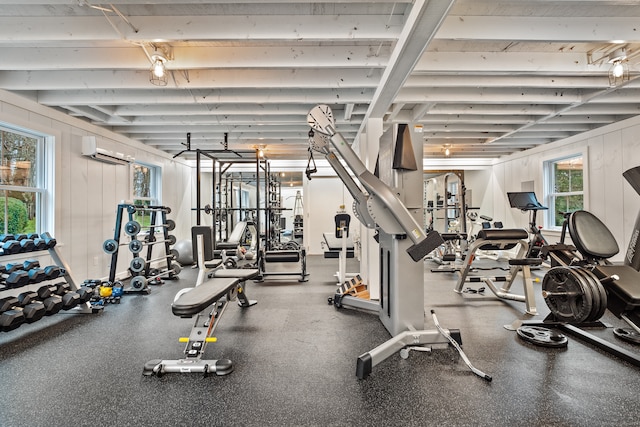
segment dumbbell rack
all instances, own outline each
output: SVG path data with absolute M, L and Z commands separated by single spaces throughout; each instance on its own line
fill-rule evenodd
M 47 241 L 45 246 L 36 246 L 29 250 L 21 252 L 4 255 L 14 255 L 35 254 L 36 256 L 40 253 L 47 251 L 56 266 L 60 268 L 60 273 L 57 277 L 47 278 L 37 283 L 50 283 L 55 281 L 64 280 L 68 286 L 68 292 L 76 292 L 80 290 L 79 282 L 75 280 L 68 265 L 62 257 L 56 246 L 56 240 L 47 233 L 43 233 L 39 236 L 43 241 Z M 75 313 L 87 314 L 100 312 L 103 308 L 99 306 L 93 306 L 88 299 L 81 302 L 68 311 Z M 2 289 L 2 293 L 17 289 L 33 286 L 36 282 L 30 282 L 18 287 Z M 59 308 L 54 313 L 61 312 Z M 43 317 L 39 316 L 37 320 Z M 47 315 L 53 314 L 49 312 Z M 56 283 L 59 285 L 62 283 Z M 85 289 L 85 295 L 87 290 Z
M 124 289 L 125 293 L 139 292 L 146 293 L 150 292 L 148 285 L 149 279 L 162 278 L 174 279 L 179 272 L 179 266 L 170 262 L 175 256 L 170 247 L 173 236 L 169 236 L 169 232 L 176 224 L 166 218 L 171 211 L 170 207 L 160 206 L 140 206 L 128 203 L 120 203 L 117 208 L 116 222 L 114 232 L 114 238 L 110 241 L 115 245 L 115 249 L 112 253 L 108 282 L 115 283 L 119 250 L 121 233 L 124 227 L 125 234 L 132 239 L 128 246 L 133 258 L 129 269 L 131 273 L 133 285 Z M 142 243 L 146 249 L 143 268 L 140 268 L 141 261 L 139 255 L 143 252 L 135 253 L 130 243 L 134 241 L 140 242 L 137 238 L 140 231 L 140 226 L 134 219 L 134 214 L 138 211 L 150 211 L 150 225 L 146 227 L 149 231 L 147 239 Z M 166 263 L 166 269 L 164 264 L 158 273 L 155 268 L 151 268 L 152 257 L 154 242 L 163 243 L 164 255 L 157 259 Z M 155 238 L 156 229 L 161 229 L 163 233 L 162 241 Z M 133 280 L 140 275 L 144 280 Z M 124 218 L 128 218 L 128 222 L 123 225 Z M 158 214 L 160 214 L 160 223 L 158 223 Z M 104 241 L 106 246 L 109 241 Z

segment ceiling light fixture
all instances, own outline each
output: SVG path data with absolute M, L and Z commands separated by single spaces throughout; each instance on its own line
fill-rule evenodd
M 167 57 L 164 53 L 157 49 L 155 49 L 151 56 L 152 65 L 150 69 L 150 82 L 155 85 L 160 86 L 166 86 L 168 82 L 168 74 L 166 68 Z
M 444 151 L 445 157 L 449 157 L 451 153 L 449 145 L 445 145 L 444 147 Z
M 608 73 L 610 86 L 615 86 L 619 85 L 624 82 L 629 80 L 629 71 L 627 61 L 627 55 L 625 49 L 621 48 L 622 49 L 617 49 L 610 54 L 609 55 L 608 63 L 612 64 L 610 68 Z

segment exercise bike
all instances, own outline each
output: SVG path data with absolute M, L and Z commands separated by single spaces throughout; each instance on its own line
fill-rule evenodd
M 547 210 L 548 208 L 544 206 L 538 201 L 534 192 L 508 192 L 507 195 L 511 207 L 519 209 L 523 212 L 529 212 L 529 220 L 528 231 L 530 235 L 529 248 L 525 258 L 538 258 L 541 254 L 541 249 L 549 244 L 541 232 L 542 227 L 537 225 L 537 213 L 541 210 Z

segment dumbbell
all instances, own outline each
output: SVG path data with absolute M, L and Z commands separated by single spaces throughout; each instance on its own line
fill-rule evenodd
M 0 243 L 5 243 L 9 241 L 16 240 L 15 235 L 11 234 L 0 234 Z
M 9 240 L 0 244 L 0 255 L 5 255 L 16 254 L 20 252 L 21 250 L 21 246 L 19 241 L 15 240 Z
M 35 301 L 39 301 L 44 304 L 45 310 L 45 315 L 48 316 L 58 313 L 62 309 L 63 303 L 62 297 L 58 295 L 51 295 L 45 298 L 41 298 L 38 292 L 30 291 L 20 293 L 17 297 L 21 305 L 24 305 Z
M 40 264 L 38 260 L 26 260 L 23 264 L 23 269 L 28 272 L 29 279 L 29 283 L 36 284 L 34 283 L 39 283 L 43 281 L 48 279 L 47 275 L 44 269 L 40 268 Z
M 57 243 L 56 239 L 51 236 L 48 232 L 45 232 L 40 234 L 40 238 L 44 240 L 45 242 L 46 248 L 49 249 L 53 248 Z
M 24 286 L 29 284 L 29 274 L 23 270 L 21 264 L 9 264 L 5 266 L 0 266 L 0 278 L 4 280 L 4 283 L 7 288 L 16 288 Z
M 28 323 L 32 323 L 41 319 L 46 313 L 46 309 L 43 303 L 30 297 L 23 299 L 27 302 L 24 306 L 20 304 L 20 300 L 15 297 L 7 297 L 0 299 L 0 330 L 5 331 L 9 331 L 15 329 L 25 322 Z
M 42 286 L 38 289 L 37 293 L 40 299 L 44 300 L 51 297 L 56 296 L 61 299 L 62 303 L 61 309 L 65 310 L 69 310 L 77 306 L 80 302 L 80 298 L 79 294 L 70 291 L 70 287 L 65 289 L 62 285 L 69 285 L 67 284 L 58 284 L 56 285 L 48 285 Z
M 92 288 L 85 286 L 80 287 L 77 291 L 72 291 L 70 285 L 67 283 L 62 282 L 57 284 L 41 286 L 38 290 L 38 294 L 40 298 L 52 295 L 57 295 L 61 297 L 63 302 L 62 309 L 68 310 L 76 306 L 76 305 L 90 301 L 93 295 L 94 291 Z

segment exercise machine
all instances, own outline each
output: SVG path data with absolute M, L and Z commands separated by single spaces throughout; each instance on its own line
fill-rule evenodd
M 615 265 L 607 260 L 619 252 L 619 248 L 614 237 L 606 226 L 594 215 L 582 209 L 565 215 L 563 226 L 563 238 L 567 230 L 577 252 L 572 257 L 568 255 L 570 247 L 563 242 L 558 248 L 546 248 L 547 253 L 553 255 L 555 250 L 563 252 L 555 260 L 569 260 L 570 264 L 553 266 L 544 276 L 542 286 L 544 300 L 552 313 L 542 322 L 533 326 L 557 328 L 635 365 L 640 367 L 640 355 L 636 354 L 607 341 L 594 336 L 583 329 L 585 327 L 604 326 L 598 321 L 607 309 L 628 324 L 631 328 L 615 328 L 614 333 L 617 337 L 633 343 L 640 343 L 640 262 L 633 258 L 637 252 L 637 237 L 640 233 L 640 213 L 636 222 L 623 264 Z M 622 174 L 636 192 L 640 195 L 640 166 L 626 171 Z M 524 326 L 532 326 L 530 322 L 524 322 Z
M 317 105 L 308 113 L 307 120 L 310 127 L 310 139 L 311 149 L 323 154 L 354 199 L 353 211 L 357 219 L 367 228 L 376 229 L 379 246 L 381 288 L 380 301 L 362 300 L 370 310 L 377 313 L 382 323 L 392 336 L 390 340 L 359 356 L 357 361 L 356 375 L 360 380 L 368 377 L 374 367 L 392 355 L 409 346 L 428 347 L 450 344 L 449 338 L 454 337 L 460 341 L 459 331 L 446 331 L 442 333 L 436 329 L 425 330 L 424 289 L 424 266 L 420 261 L 444 241 L 435 230 L 426 235 L 418 221 L 423 221 L 422 194 L 423 174 L 416 161 L 416 153 L 421 157 L 421 144 L 415 148 L 411 143 L 410 129 L 405 125 L 395 125 L 383 134 L 380 145 L 381 156 L 393 152 L 393 162 L 380 162 L 379 168 L 380 178 L 369 171 L 352 149 L 350 145 L 336 129 L 332 111 L 328 105 Z M 345 161 L 344 167 L 337 154 Z
M 465 282 L 484 283 L 492 292 L 495 296 L 501 299 L 522 302 L 526 303 L 526 313 L 537 316 L 537 311 L 532 279 L 530 270 L 532 266 L 539 266 L 543 260 L 536 258 L 525 258 L 529 248 L 528 240 L 529 236 L 525 229 L 484 229 L 479 231 L 476 238 L 469 248 L 454 291 L 462 295 Z M 477 250 L 508 250 L 518 247 L 517 257 L 508 260 L 509 274 L 496 276 L 477 276 L 469 275 Z M 522 271 L 524 295 L 515 294 L 510 291 L 511 287 L 517 276 Z M 499 289 L 496 283 L 498 282 L 503 284 Z
M 220 273 L 211 277 L 205 258 L 205 239 L 211 239 L 211 235 L 207 236 L 195 230 L 197 248 L 199 272 L 195 286 L 191 288 L 185 288 L 178 292 L 172 304 L 172 310 L 173 314 L 180 317 L 189 318 L 195 317 L 195 322 L 188 337 L 182 337 L 178 341 L 187 343 L 184 350 L 185 358 L 173 360 L 154 359 L 144 364 L 143 375 L 148 376 L 154 375 L 161 376 L 166 373 L 202 373 L 205 377 L 212 373 L 220 376 L 230 374 L 233 369 L 233 362 L 228 359 L 202 359 L 208 343 L 216 342 L 217 338 L 213 335 L 217 326 L 229 303 L 237 298 L 239 306 L 245 308 L 255 305 L 257 301 L 248 299 L 244 290 L 244 282 L 259 275 L 257 270 L 244 269 L 222 270 L 226 273 Z M 217 261 L 216 266 L 222 264 Z
M 327 249 L 324 254 L 324 258 L 338 258 L 338 270 L 335 275 L 338 280 L 338 285 L 342 285 L 348 278 L 352 278 L 356 274 L 350 274 L 346 272 L 346 259 L 354 257 L 354 247 L 353 242 L 349 235 L 351 216 L 347 213 L 342 205 L 334 217 L 335 227 L 334 233 L 323 233 L 324 245 Z
M 548 242 L 542 234 L 541 227 L 537 225 L 537 213 L 541 210 L 547 210 L 548 208 L 544 206 L 538 201 L 534 192 L 508 192 L 507 195 L 511 207 L 519 209 L 523 212 L 529 212 L 529 220 L 528 231 L 530 234 L 529 248 L 526 257 L 528 258 L 532 258 L 541 256 L 541 249 L 549 244 Z

